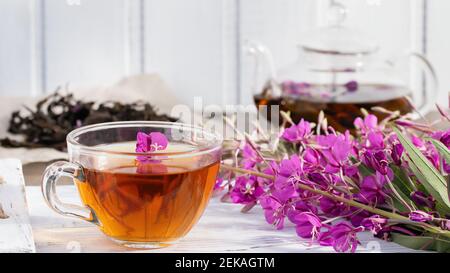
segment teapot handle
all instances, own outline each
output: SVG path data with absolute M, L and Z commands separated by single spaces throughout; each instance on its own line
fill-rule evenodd
M 425 114 L 426 114 L 433 108 L 435 103 L 434 99 L 437 97 L 439 89 L 439 83 L 437 75 L 435 70 L 432 64 L 425 55 L 414 51 L 410 51 L 405 54 L 402 58 L 414 58 L 420 61 L 422 68 L 422 70 L 427 71 L 432 81 L 431 90 L 425 89 L 422 93 L 422 101 L 420 105 L 412 105 L 415 109 L 416 113 L 413 113 L 412 116 L 414 118 L 423 118 Z
M 260 73 L 261 65 L 262 63 L 267 65 L 270 74 L 269 77 L 269 83 L 273 91 L 277 95 L 281 95 L 281 91 L 276 82 L 277 77 L 276 72 L 273 56 L 271 52 L 266 46 L 259 42 L 251 40 L 245 41 L 243 49 L 249 55 L 254 57 L 255 59 L 254 79 L 254 87 L 252 88 L 257 88 L 258 76 L 257 74 Z M 261 90 L 255 90 L 256 92 Z

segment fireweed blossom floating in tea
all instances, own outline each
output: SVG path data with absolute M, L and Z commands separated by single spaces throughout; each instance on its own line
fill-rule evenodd
M 158 151 L 166 149 L 168 144 L 168 140 L 164 134 L 157 132 L 153 132 L 148 134 L 141 132 L 137 132 L 137 140 L 135 152 L 140 153 L 146 153 Z M 137 173 L 163 173 L 166 171 L 166 167 L 161 164 L 157 164 L 161 161 L 157 160 L 151 159 L 151 156 L 137 156 Z
M 297 124 L 292 124 L 288 112 L 282 115 L 288 128 L 282 127 L 275 142 L 267 140 L 267 135 L 256 131 L 249 139 L 234 140 L 238 143 L 252 141 L 243 146 L 237 157 L 224 158 L 219 189 L 228 191 L 223 198 L 244 205 L 245 211 L 258 204 L 262 207 L 266 221 L 277 229 L 283 229 L 286 221 L 292 222 L 299 237 L 307 239 L 314 243 L 332 247 L 339 252 L 354 252 L 359 244 L 358 233 L 363 231 L 372 232 L 375 237 L 395 242 L 410 248 L 450 252 L 450 193 L 448 189 L 450 165 L 450 130 L 438 131 L 430 124 L 419 123 L 393 112 L 383 121 L 363 109 L 364 116 L 355 119 L 356 132 L 353 136 L 349 132 L 341 133 L 328 126 L 322 115 L 315 124 L 302 120 Z M 442 119 L 449 126 L 448 113 L 441 109 Z M 290 83 L 291 88 L 302 89 L 307 87 Z
M 168 141 L 165 135 L 161 133 L 157 132 L 153 132 L 149 134 L 144 133 L 142 132 L 138 132 L 137 137 L 136 152 L 142 153 L 158 151 L 159 150 L 165 150 L 168 144 Z

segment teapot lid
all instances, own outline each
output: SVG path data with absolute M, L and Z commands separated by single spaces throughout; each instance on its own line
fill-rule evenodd
M 338 25 L 336 26 L 331 26 L 319 28 L 308 33 L 304 34 L 304 42 L 299 45 L 305 51 L 324 54 L 339 55 L 368 55 L 378 51 L 378 45 L 372 41 L 361 32 L 355 29 Z
M 356 29 L 345 26 L 343 24 L 346 18 L 347 10 L 345 6 L 333 0 L 328 11 L 328 26 L 316 28 L 302 35 L 304 41 L 299 45 L 305 51 L 324 54 L 339 55 L 367 55 L 376 52 L 378 49 L 378 45 L 374 42 L 364 33 Z

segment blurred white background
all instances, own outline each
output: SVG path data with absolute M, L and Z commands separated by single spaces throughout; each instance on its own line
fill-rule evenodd
M 52 91 L 58 86 L 69 83 L 72 88 L 100 85 L 110 85 L 127 75 L 156 72 L 166 81 L 178 97 L 190 105 L 194 96 L 202 96 L 205 103 L 233 104 L 250 102 L 251 62 L 242 51 L 243 44 L 247 39 L 262 41 L 273 51 L 277 68 L 294 60 L 297 54 L 295 45 L 302 40 L 301 32 L 325 23 L 324 12 L 329 0 L 0 0 L 0 96 L 12 96 L 37 95 Z M 365 30 L 379 42 L 382 48 L 382 56 L 388 56 L 408 50 L 413 50 L 425 53 L 436 67 L 440 81 L 440 96 L 436 99 L 447 104 L 450 85 L 450 38 L 448 33 L 450 1 L 442 0 L 341 0 L 350 10 L 347 24 Z M 422 75 L 415 67 L 405 69 L 410 71 L 411 85 L 415 88 L 422 88 Z

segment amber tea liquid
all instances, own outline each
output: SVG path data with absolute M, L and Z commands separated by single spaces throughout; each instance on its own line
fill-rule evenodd
M 107 235 L 119 241 L 134 242 L 170 242 L 182 237 L 188 232 L 200 217 L 207 204 L 214 186 L 219 167 L 219 162 L 208 162 L 203 156 L 201 160 L 197 158 L 188 158 L 183 162 L 177 159 L 177 164 L 165 161 L 142 164 L 137 161 L 124 160 L 124 162 L 111 160 L 112 167 L 108 167 L 108 158 L 103 162 L 97 162 L 98 169 L 85 169 L 86 182 L 76 181 L 83 203 L 93 209 L 98 217 L 102 231 Z
M 382 85 L 363 85 L 356 91 L 352 93 L 347 93 L 331 98 L 313 98 L 305 96 L 295 95 L 288 95 L 280 97 L 273 97 L 268 90 L 264 90 L 261 94 L 254 96 L 254 101 L 257 106 L 267 105 L 269 109 L 271 105 L 275 105 L 279 106 L 280 110 L 289 111 L 294 122 L 299 122 L 302 118 L 311 122 L 316 122 L 320 111 L 324 111 L 329 125 L 339 131 L 343 132 L 348 129 L 354 131 L 354 127 L 353 122 L 355 118 L 362 116 L 361 107 L 376 115 L 380 121 L 388 115 L 369 110 L 375 106 L 379 106 L 391 111 L 400 111 L 401 114 L 406 114 L 412 111 L 413 109 L 408 99 L 409 91 L 401 87 Z M 314 86 L 311 86 L 311 92 L 314 92 Z M 322 85 L 319 89 L 323 89 Z

